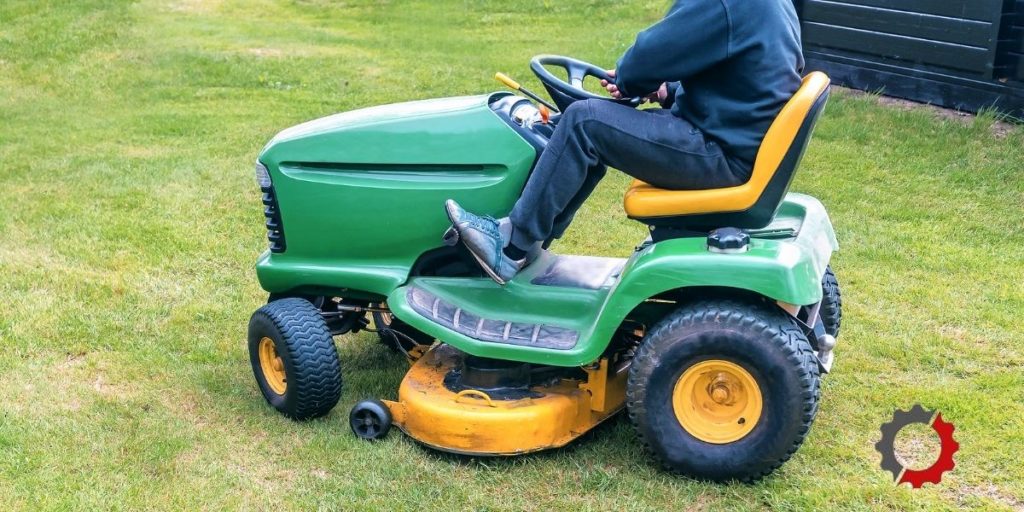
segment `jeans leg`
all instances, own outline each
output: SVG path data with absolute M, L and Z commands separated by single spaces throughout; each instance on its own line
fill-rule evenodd
M 706 139 L 702 133 L 686 120 L 677 117 L 662 109 L 634 110 L 609 102 L 602 102 L 592 106 L 593 114 L 585 122 L 583 131 L 602 162 L 631 176 L 660 188 L 675 190 L 695 190 L 727 187 L 741 184 L 749 179 L 749 174 L 739 175 L 733 171 L 723 150 L 715 141 Z
M 593 192 L 601 180 L 607 174 L 607 166 L 603 165 L 599 165 L 590 168 L 586 179 L 581 189 L 573 198 L 562 212 L 556 218 L 553 226 L 552 233 L 547 240 L 561 238 L 574 218 L 576 213 L 582 206 L 585 201 Z
M 585 136 L 581 131 L 582 121 L 590 116 L 589 101 L 580 101 L 571 105 L 562 115 L 550 141 L 538 161 L 519 199 L 509 215 L 513 227 L 511 243 L 522 250 L 536 242 L 546 240 L 552 235 L 555 222 L 587 184 L 590 168 L 600 166 L 597 156 L 585 141 Z M 595 179 L 589 190 L 597 185 Z M 584 197 L 577 201 L 582 204 Z
M 702 133 L 686 121 L 661 110 L 641 111 L 603 100 L 587 100 L 573 103 L 563 114 L 548 146 L 542 155 L 510 215 L 513 228 L 511 243 L 522 249 L 556 235 L 561 235 L 580 206 L 604 175 L 605 165 L 609 165 L 656 186 L 671 189 L 698 189 L 731 186 L 743 183 L 747 178 L 733 173 L 721 148 L 712 141 L 706 141 Z

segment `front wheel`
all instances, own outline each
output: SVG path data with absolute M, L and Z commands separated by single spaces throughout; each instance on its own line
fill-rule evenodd
M 791 457 L 805 438 L 816 414 L 819 391 L 819 369 L 812 347 L 801 330 L 784 313 L 768 304 L 755 304 L 726 300 L 691 303 L 668 315 L 646 335 L 628 373 L 627 404 L 630 418 L 641 440 L 669 470 L 700 479 L 754 481 L 770 473 Z
M 299 298 L 285 298 L 268 303 L 254 313 L 249 323 L 248 344 L 252 369 L 261 392 L 268 403 L 285 416 L 297 420 L 304 420 L 326 415 L 337 403 L 340 398 L 342 383 L 340 363 L 333 339 L 319 309 L 307 300 Z

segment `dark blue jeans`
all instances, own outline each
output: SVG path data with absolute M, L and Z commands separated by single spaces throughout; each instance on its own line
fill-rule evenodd
M 516 247 L 527 248 L 536 242 L 561 237 L 584 201 L 593 191 L 610 166 L 657 187 L 676 190 L 718 188 L 741 184 L 749 180 L 749 170 L 733 169 L 723 151 L 715 142 L 705 140 L 703 134 L 688 122 L 663 109 L 639 110 L 604 100 L 587 100 L 574 102 L 563 114 L 546 149 L 541 156 L 510 216 L 513 227 L 512 242 Z

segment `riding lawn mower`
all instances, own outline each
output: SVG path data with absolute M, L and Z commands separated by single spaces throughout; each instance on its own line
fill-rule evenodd
M 349 411 L 350 428 L 360 439 L 381 439 L 393 426 L 428 448 L 476 456 L 514 456 L 563 446 L 625 409 L 640 440 L 668 470 L 705 480 L 757 480 L 787 461 L 807 435 L 818 409 L 820 379 L 831 369 L 841 318 L 841 291 L 828 263 L 838 244 L 827 213 L 818 199 L 787 191 L 828 96 L 829 78 L 811 72 L 764 136 L 750 180 L 739 186 L 707 190 L 664 190 L 636 180 L 625 193 L 624 214 L 648 227 L 648 236 L 618 258 L 555 254 L 545 243 L 531 250 L 532 263 L 503 286 L 483 274 L 451 229 L 443 204 L 451 198 L 471 211 L 502 218 L 509 213 L 567 105 L 595 97 L 638 107 L 640 99 L 608 99 L 583 88 L 585 78 L 609 78 L 600 67 L 566 57 L 538 56 L 530 64 L 554 104 L 502 76 L 515 91 L 394 104 L 333 115 L 288 128 L 274 137 L 260 153 L 256 166 L 270 247 L 256 261 L 257 276 L 270 301 L 251 316 L 248 338 L 251 363 L 260 391 L 272 407 L 296 421 L 325 416 L 338 403 L 343 379 L 334 336 L 374 329 L 382 341 L 406 356 L 411 365 L 392 400 L 362 400 Z

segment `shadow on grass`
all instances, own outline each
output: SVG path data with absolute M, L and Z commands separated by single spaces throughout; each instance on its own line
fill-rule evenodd
M 627 416 L 622 411 L 562 447 L 511 456 L 497 455 L 473 455 L 445 452 L 425 445 L 398 431 L 427 458 L 432 461 L 466 469 L 505 472 L 518 471 L 524 466 L 565 464 L 567 460 L 572 461 L 569 465 L 574 467 L 580 464 L 593 465 L 609 462 L 617 466 L 641 468 L 645 471 L 656 472 L 661 471 L 660 465 L 644 450 L 640 442 L 635 437 Z M 610 452 L 615 460 L 607 461 Z

